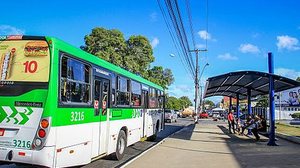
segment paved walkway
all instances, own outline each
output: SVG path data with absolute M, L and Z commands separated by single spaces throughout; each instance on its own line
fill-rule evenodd
M 249 167 L 266 167 L 279 168 L 286 167 L 293 168 L 300 167 L 300 145 L 283 140 L 276 141 L 279 146 L 271 147 L 273 146 L 267 146 L 267 139 L 262 137 L 261 141 L 256 142 L 253 137 L 241 136 L 233 134 L 227 134 L 227 125 L 223 123 L 219 122 L 218 123 L 209 121 L 202 120 L 199 124 L 193 125 L 186 127 L 180 131 L 166 139 L 162 143 L 146 153 L 128 165 L 126 166 L 129 168 L 134 168 L 141 167 L 145 168 L 170 167 L 177 167 L 182 168 L 189 167 L 226 167 L 230 168 Z

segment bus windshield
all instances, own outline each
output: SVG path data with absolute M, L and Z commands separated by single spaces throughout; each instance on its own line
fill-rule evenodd
M 6 82 L 48 82 L 49 78 L 50 54 L 48 45 L 46 41 L 40 40 L 9 40 L 7 41 L 0 41 L 0 81 L 2 84 Z

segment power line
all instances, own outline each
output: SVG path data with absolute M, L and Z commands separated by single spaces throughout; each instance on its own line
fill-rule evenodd
M 168 31 L 170 35 L 175 48 L 178 56 L 179 56 L 181 62 L 185 70 L 189 75 L 190 78 L 193 79 L 193 77 L 187 69 L 187 65 L 183 60 L 182 55 L 181 55 L 179 50 L 178 43 L 175 39 L 174 35 L 171 29 L 171 27 L 168 21 L 167 22 L 167 17 L 165 12 L 160 2 L 160 0 L 157 0 L 157 2 L 162 13 L 164 20 L 165 23 L 167 27 Z
M 191 55 L 188 51 L 189 50 L 189 46 L 186 35 L 183 25 L 179 9 L 178 5 L 176 0 L 175 1 L 171 1 L 173 2 L 173 6 L 172 4 L 170 0 L 165 0 L 165 3 L 167 7 L 168 11 L 168 13 L 172 22 L 177 36 L 177 40 L 178 40 L 181 47 L 181 49 L 185 59 L 184 59 L 186 63 L 188 66 L 188 68 L 193 77 L 195 77 L 194 69 L 195 71 L 195 69 Z M 172 7 L 175 6 L 174 8 Z
M 192 38 L 192 42 L 193 42 L 194 49 L 196 49 L 195 36 L 194 38 L 195 33 L 193 27 L 192 19 L 190 6 L 189 1 L 190 0 L 186 0 L 186 7 L 188 15 L 190 29 Z

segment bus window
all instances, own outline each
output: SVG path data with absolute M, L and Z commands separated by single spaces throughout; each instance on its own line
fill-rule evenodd
M 159 90 L 158 91 L 158 106 L 159 108 L 163 108 L 163 92 Z
M 114 76 L 111 80 L 112 93 L 111 94 L 111 103 L 113 107 L 115 104 L 115 96 L 116 92 L 115 94 L 116 90 L 116 79 Z
M 156 108 L 157 104 L 156 100 L 156 96 L 155 89 L 154 88 L 150 88 L 149 97 L 149 107 L 152 108 Z
M 132 93 L 131 102 L 133 107 L 134 106 L 141 106 L 141 84 L 137 82 L 133 81 L 131 81 Z
M 117 92 L 117 105 L 129 105 L 130 103 L 130 93 L 128 91 L 128 82 L 126 78 L 122 77 L 118 77 L 117 80 L 118 78 L 117 83 L 118 81 L 117 87 L 118 85 Z
M 60 98 L 62 102 L 79 103 L 89 103 L 90 101 L 90 67 L 81 62 L 74 59 L 63 56 L 61 62 L 61 73 Z

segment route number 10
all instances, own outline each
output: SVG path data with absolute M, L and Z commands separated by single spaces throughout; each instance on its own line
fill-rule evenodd
M 25 73 L 35 73 L 37 69 L 38 64 L 37 63 L 36 61 L 27 61 L 24 63 L 22 64 L 25 65 Z

